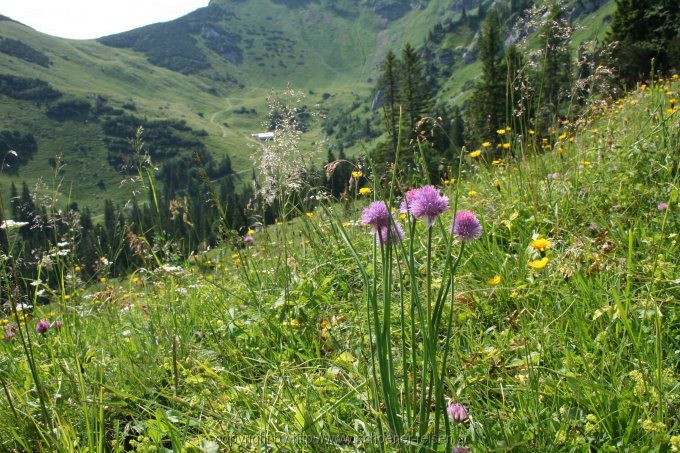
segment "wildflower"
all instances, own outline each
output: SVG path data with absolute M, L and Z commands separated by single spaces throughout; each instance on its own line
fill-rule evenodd
M 442 181 L 443 185 L 453 185 L 455 182 L 455 178 L 451 178 L 453 179 L 445 179 Z
M 401 225 L 396 222 L 392 222 L 390 226 L 390 231 L 388 235 L 388 227 L 382 227 L 377 230 L 373 230 L 373 234 L 375 235 L 375 238 L 379 245 L 383 246 L 387 244 L 392 241 L 397 242 L 402 242 L 404 235 L 404 231 Z
M 557 138 L 560 140 L 565 140 L 563 139 L 567 138 L 567 135 L 568 134 L 564 133 L 562 134 Z
M 537 238 L 530 243 L 530 245 L 533 249 L 537 251 L 544 252 L 548 249 L 550 249 L 552 245 L 550 241 L 544 238 Z
M 382 228 L 386 228 L 389 222 L 390 214 L 386 204 L 384 201 L 375 201 L 365 208 L 362 214 L 361 224 L 365 226 L 370 225 L 374 231 Z M 408 193 L 407 198 L 408 200 Z
M 447 410 L 448 415 L 451 420 L 457 423 L 462 423 L 468 419 L 468 414 L 466 408 L 462 405 L 458 403 L 452 403 L 448 405 Z
M 360 171 L 352 171 L 351 175 L 352 175 L 353 178 L 358 179 L 362 177 L 363 175 L 364 174 Z
M 487 284 L 492 285 L 490 286 L 495 286 L 501 283 L 502 278 L 498 275 L 496 275 L 488 280 L 487 279 Z
M 497 159 L 499 160 L 494 160 L 492 161 L 492 165 L 499 165 L 503 162 L 502 161 L 501 159 Z
M 411 205 L 411 204 L 419 189 L 412 189 L 406 192 L 403 202 L 401 202 L 400 207 L 400 213 L 402 214 L 406 214 L 410 211 Z
M 471 197 L 472 197 L 478 194 L 477 193 L 477 192 L 473 190 L 471 190 L 466 194 Z
M 533 136 L 534 134 L 535 136 L 535 131 L 531 129 L 529 129 L 528 132 L 528 134 Z
M 81 267 L 78 265 L 77 264 L 74 268 L 75 272 L 79 272 L 81 271 Z
M 491 142 L 487 141 L 482 143 L 482 147 L 487 148 L 491 147 L 492 146 Z
M 545 268 L 549 261 L 547 257 L 544 257 L 538 260 L 530 261 L 528 264 L 529 267 L 533 269 L 538 270 Z
M 493 184 L 497 191 L 501 192 L 501 186 L 500 181 L 496 179 L 497 180 L 494 180 Z
M 453 448 L 452 453 L 469 453 L 469 449 L 466 447 L 461 446 L 457 446 Z
M 313 217 L 313 213 L 311 212 L 306 212 L 305 214 L 308 218 L 312 218 Z
M 504 135 L 506 134 L 506 130 L 504 129 L 500 129 L 496 131 L 499 135 Z
M 107 282 L 107 278 L 106 277 L 102 277 L 98 280 L 102 283 L 106 283 Z
M 61 320 L 57 320 L 50 326 L 53 328 L 57 330 L 61 329 L 63 327 L 63 323 Z
M 668 204 L 664 202 L 660 202 L 657 206 L 657 209 L 660 211 L 664 211 L 668 208 Z
M 248 229 L 247 234 L 250 235 L 254 235 L 256 233 L 255 230 L 252 229 Z
M 251 245 L 254 243 L 254 239 L 252 235 L 248 234 L 249 235 L 246 235 L 244 239 L 244 243 L 247 245 Z
M 503 143 L 502 146 L 502 148 L 507 150 L 508 149 L 512 146 L 511 145 L 510 143 Z
M 37 323 L 36 329 L 37 333 L 41 334 L 45 334 L 49 329 L 51 327 L 49 321 L 45 320 L 43 320 Z
M 482 153 L 481 150 L 476 150 L 470 153 L 469 154 L 470 157 L 475 158 L 480 157 Z
M 482 233 L 482 226 L 474 213 L 467 210 L 463 210 L 456 213 L 450 231 L 460 240 L 464 242 L 478 239 Z
M 548 178 L 552 180 L 555 180 L 559 178 L 560 174 L 557 172 L 553 173 L 551 173 L 547 175 Z
M 419 189 L 413 197 L 410 208 L 411 214 L 416 218 L 423 218 L 428 228 L 431 227 L 436 220 L 441 214 L 449 209 L 448 197 L 441 195 L 438 189 L 431 185 L 427 185 Z
M 359 194 L 362 195 L 368 195 L 371 193 L 371 189 L 367 187 L 361 187 L 363 188 L 359 189 Z

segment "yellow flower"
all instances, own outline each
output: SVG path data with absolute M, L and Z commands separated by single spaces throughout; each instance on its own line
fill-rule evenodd
M 533 269 L 539 270 L 545 268 L 549 261 L 547 257 L 545 257 L 538 260 L 530 261 L 528 264 L 529 267 Z
M 446 185 L 453 185 L 455 182 L 455 178 L 451 178 L 453 179 L 447 179 L 443 180 L 443 184 Z
M 552 245 L 550 241 L 544 238 L 538 238 L 534 240 L 532 240 L 530 245 L 533 249 L 541 252 L 545 252 L 546 250 L 551 248 Z
M 500 129 L 496 131 L 499 135 L 504 135 L 506 134 L 506 130 L 504 129 Z
M 251 229 L 248 229 L 247 233 L 248 235 L 252 235 L 256 233 L 255 230 Z
M 677 74 L 673 74 L 672 76 L 672 80 L 673 78 L 674 80 L 679 78 L 680 76 Z
M 569 137 L 568 141 L 571 143 L 575 141 L 573 140 L 575 140 L 573 136 Z
M 358 179 L 362 177 L 363 175 L 364 174 L 360 171 L 353 171 L 352 173 L 352 177 L 356 179 Z
M 312 218 L 313 217 L 313 213 L 311 212 L 306 212 L 305 214 L 308 218 Z
M 107 278 L 106 277 L 102 277 L 98 280 L 102 283 L 103 283 L 107 282 Z
M 590 165 L 590 162 L 588 161 L 582 160 L 578 163 L 584 167 L 586 167 Z
M 346 228 L 350 226 L 350 223 L 349 222 L 345 222 L 343 223 L 342 224 L 343 228 Z
M 76 271 L 74 272 L 79 272 L 81 271 L 81 267 L 78 265 L 76 265 L 74 269 Z
M 509 149 L 511 147 L 510 143 L 504 143 L 503 145 L 502 143 L 502 148 L 505 149 Z
M 468 192 L 468 196 L 473 196 L 477 195 L 477 192 L 473 190 L 471 190 Z
M 407 214 L 403 213 L 402 212 L 399 216 L 400 219 L 402 220 L 406 220 L 407 218 Z
M 485 142 L 483 142 L 481 146 L 485 148 L 488 148 L 492 146 L 491 142 L 487 141 Z
M 481 150 L 476 150 L 470 153 L 469 152 L 470 157 L 475 158 L 480 157 L 482 153 Z
M 498 275 L 496 275 L 488 280 L 487 279 L 487 283 L 492 286 L 495 286 L 501 283 L 501 277 Z
M 566 135 L 568 134 L 565 133 L 561 134 L 558 138 L 559 140 L 563 140 L 568 136 Z
M 535 135 L 535 131 L 531 129 L 529 129 L 528 132 L 529 135 Z
M 359 189 L 359 194 L 362 195 L 368 195 L 371 193 L 371 189 L 367 187 L 361 187 L 363 188 Z
M 496 179 L 493 182 L 494 187 L 499 191 L 501 190 L 501 186 L 500 181 Z

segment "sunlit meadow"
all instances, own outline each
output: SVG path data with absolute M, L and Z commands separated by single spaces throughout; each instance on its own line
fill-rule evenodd
M 239 240 L 181 262 L 159 262 L 150 254 L 147 265 L 123 279 L 107 275 L 108 257 L 95 257 L 99 265 L 96 281 L 83 281 L 80 264 L 69 258 L 74 238 L 65 237 L 41 263 L 41 270 L 61 275 L 58 288 L 35 279 L 31 299 L 9 298 L 3 312 L 0 369 L 0 451 L 205 451 L 680 451 L 680 392 L 678 374 L 680 335 L 680 215 L 680 115 L 676 103 L 680 82 L 660 79 L 611 104 L 602 103 L 579 119 L 557 125 L 550 135 L 540 137 L 529 130 L 500 129 L 474 149 L 462 150 L 460 172 L 450 179 L 405 187 L 394 174 L 391 181 L 373 180 L 369 168 L 352 168 L 351 198 L 337 204 L 320 200 L 314 209 L 298 212 L 278 193 L 282 221 L 265 227 L 258 223 Z M 22 225 L 6 219 L 1 228 L 11 249 Z M 2 256 L 3 285 L 10 291 L 11 258 Z

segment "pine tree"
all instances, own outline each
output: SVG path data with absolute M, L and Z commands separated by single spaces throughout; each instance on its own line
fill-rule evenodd
M 381 73 L 378 82 L 378 89 L 382 91 L 384 119 L 388 134 L 391 140 L 393 157 L 396 154 L 399 129 L 400 105 L 399 68 L 399 62 L 393 52 L 389 50 L 381 67 Z
M 411 139 L 415 137 L 416 133 L 415 129 L 418 122 L 422 117 L 428 113 L 432 103 L 432 96 L 428 87 L 423 68 L 423 64 L 416 50 L 408 42 L 402 50 L 401 81 L 400 92 L 403 105 L 403 116 L 408 127 L 407 137 Z
M 617 9 L 613 15 L 611 27 L 608 37 L 609 41 L 619 43 L 614 55 L 619 73 L 631 84 L 644 77 L 650 73 L 652 59 L 654 59 L 656 68 L 665 71 L 680 63 L 680 3 L 676 0 L 616 0 Z
M 502 45 L 499 20 L 495 10 L 491 10 L 487 15 L 482 31 L 480 50 L 480 59 L 482 63 L 482 75 L 474 90 L 468 114 L 468 121 L 471 135 L 476 141 L 492 139 L 495 135 L 495 131 L 504 125 L 506 112 L 506 91 L 505 87 L 506 73 L 502 57 Z
M 556 2 L 551 7 L 548 18 L 541 30 L 540 35 L 543 47 L 543 63 L 539 75 L 539 111 L 537 122 L 539 128 L 544 128 L 551 124 L 559 112 L 560 104 L 567 96 L 572 83 L 571 54 L 571 27 L 564 16 L 564 12 Z

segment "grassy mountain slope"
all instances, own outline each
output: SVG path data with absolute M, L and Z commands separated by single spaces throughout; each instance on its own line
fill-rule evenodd
M 10 20 L 0 20 L 0 73 L 45 81 L 62 94 L 60 101 L 81 100 L 94 104 L 98 96 L 105 98 L 107 106 L 116 110 L 133 104 L 136 109 L 124 111 L 139 118 L 184 120 L 190 128 L 208 133 L 200 139 L 210 153 L 218 157 L 228 152 L 237 170 L 247 172 L 257 147 L 248 134 L 259 131 L 266 112 L 266 96 L 272 88 L 281 89 L 289 84 L 306 92 L 308 105 L 320 104 L 324 110 L 348 112 L 370 120 L 378 130 L 381 118 L 369 109 L 377 68 L 388 49 L 399 50 L 405 42 L 423 43 L 434 24 L 460 16 L 460 6 L 479 3 L 467 0 L 433 0 L 414 3 L 403 0 L 321 1 L 275 0 L 217 1 L 180 19 L 90 41 L 65 40 L 45 35 Z M 49 160 L 60 154 L 64 161 L 63 176 L 68 196 L 97 210 L 103 197 L 125 200 L 128 189 L 118 187 L 122 177 L 115 167 L 107 163 L 107 139 L 100 130 L 106 116 L 64 121 L 55 120 L 45 115 L 50 106 L 0 95 L 0 130 L 14 130 L 33 134 L 39 149 L 27 165 L 18 168 L 18 173 L 0 175 L 0 190 L 7 195 L 9 181 L 52 180 L 53 170 Z M 455 64 L 440 96 L 458 102 L 464 99 L 478 71 L 478 64 Z M 454 30 L 434 51 L 470 44 L 477 30 Z M 306 144 L 323 138 L 320 127 L 315 127 L 305 137 Z M 356 146 L 349 152 L 361 152 L 361 146 Z M 10 48 L 10 53 L 2 53 L 3 46 Z M 472 16 L 476 9 L 468 8 Z
M 521 140 L 509 133 L 514 148 L 500 161 L 465 155 L 460 181 L 441 188 L 457 208 L 475 211 L 484 225 L 481 238 L 467 243 L 456 277 L 455 293 L 444 309 L 456 311 L 450 360 L 445 361 L 446 398 L 466 406 L 469 417 L 453 426 L 454 443 L 479 451 L 669 451 L 680 446 L 678 403 L 679 251 L 679 113 L 673 97 L 680 89 L 678 81 L 640 88 L 621 101 L 601 107 L 553 132 L 550 151 L 542 150 L 540 139 Z M 4 449 L 69 451 L 78 448 L 119 451 L 168 449 L 196 451 L 279 449 L 311 452 L 377 450 L 377 419 L 386 425 L 385 414 L 373 406 L 366 294 L 362 271 L 382 285 L 380 263 L 370 232 L 356 223 L 367 200 L 356 200 L 345 208 L 333 204 L 287 224 L 272 225 L 256 232 L 254 246 L 220 249 L 186 263 L 140 271 L 124 281 L 100 283 L 86 290 L 69 255 L 57 258 L 70 278 L 50 295 L 55 302 L 26 316 L 22 337 L 32 336 L 32 354 L 26 353 L 18 336 L 1 343 L 3 388 L 11 404 L 0 405 L 0 446 Z M 393 270 L 392 347 L 398 386 L 403 372 L 402 342 L 419 352 L 419 338 L 407 328 L 413 318 L 411 290 L 425 299 L 426 228 L 420 219 L 403 242 L 415 246 L 414 281 L 399 250 L 392 257 L 403 264 Z M 444 264 L 451 211 L 445 212 L 432 229 L 434 270 Z M 39 319 L 54 325 L 43 334 L 34 333 Z M 431 281 L 435 291 L 443 282 L 438 272 Z M 34 361 L 37 377 L 29 377 L 29 358 Z M 387 451 L 398 449 L 388 438 Z M 541 250 L 532 241 L 543 238 Z M 42 414 L 38 396 L 44 395 Z

